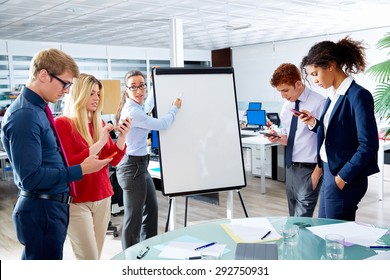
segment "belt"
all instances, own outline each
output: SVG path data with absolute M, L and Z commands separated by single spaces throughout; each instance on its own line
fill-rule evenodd
M 315 168 L 316 164 L 317 163 L 312 163 L 296 162 L 292 162 L 292 166 L 298 167 L 301 168 Z
M 18 195 L 21 196 L 31 198 L 35 198 L 49 200 L 53 200 L 58 201 L 62 203 L 70 204 L 72 201 L 72 197 L 68 195 L 60 194 L 54 195 L 56 194 L 43 194 L 25 191 L 20 189 Z

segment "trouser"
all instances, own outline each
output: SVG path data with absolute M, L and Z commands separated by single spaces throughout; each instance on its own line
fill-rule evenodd
M 313 188 L 311 176 L 314 169 L 315 165 L 310 167 L 306 166 L 292 165 L 286 169 L 286 192 L 288 204 L 289 212 L 289 216 L 308 217 L 312 217 L 318 200 L 319 191 L 321 187 L 321 179 L 318 183 L 317 187 L 313 191 Z
M 119 184 L 123 190 L 124 216 L 122 232 L 122 248 L 125 249 L 141 241 L 156 235 L 158 230 L 158 209 L 155 186 L 151 177 L 147 169 L 149 161 L 148 156 L 129 156 L 125 155 L 120 163 L 117 167 L 117 179 Z
M 111 197 L 106 198 L 95 202 L 71 203 L 70 207 L 70 217 L 69 221 L 68 234 L 71 245 L 76 258 L 80 260 L 96 260 L 100 259 L 101 254 L 108 226 L 111 215 L 110 209 L 111 203 Z
M 13 221 L 15 226 L 17 237 L 20 243 L 24 245 L 21 259 L 30 260 L 61 260 L 63 257 L 63 245 L 65 241 L 69 219 L 69 205 L 58 201 L 41 199 L 37 198 L 32 198 L 20 196 L 18 199 L 13 212 Z
M 348 182 L 342 190 L 338 188 L 335 182 L 335 176 L 330 172 L 329 165 L 323 161 L 324 180 L 320 195 L 319 218 L 327 218 L 354 221 L 356 216 L 356 212 L 358 208 L 358 204 L 366 193 L 368 186 L 368 180 L 367 176 L 356 178 L 353 182 Z

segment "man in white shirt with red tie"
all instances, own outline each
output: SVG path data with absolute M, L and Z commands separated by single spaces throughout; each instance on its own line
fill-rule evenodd
M 321 184 L 322 171 L 317 164 L 317 138 L 315 133 L 311 132 L 305 124 L 297 120 L 297 116 L 302 109 L 305 109 L 320 117 L 325 103 L 325 97 L 305 86 L 303 82 L 299 69 L 293 64 L 289 63 L 283 63 L 273 73 L 270 83 L 281 95 L 285 100 L 280 114 L 281 124 L 281 131 L 271 130 L 270 134 L 279 134 L 280 138 L 271 136 L 267 138 L 272 142 L 276 142 L 286 146 L 286 190 L 289 212 L 290 216 L 312 217 L 318 200 L 319 191 Z

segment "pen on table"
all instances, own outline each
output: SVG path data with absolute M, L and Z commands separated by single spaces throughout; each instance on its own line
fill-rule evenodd
M 370 246 L 370 248 L 375 249 L 390 249 L 390 245 L 381 245 L 383 246 L 379 245 L 374 245 L 376 246 Z
M 266 238 L 271 232 L 272 231 L 268 231 L 261 239 L 262 240 Z
M 200 256 L 191 256 L 193 257 L 188 257 L 187 260 L 195 260 L 203 258 Z
M 138 255 L 137 254 L 137 259 L 141 259 L 147 254 L 150 249 L 148 245 L 147 247 L 146 247 L 140 251 Z
M 193 250 L 197 250 L 195 251 L 209 247 L 217 243 L 218 242 L 212 242 L 207 244 L 206 244 L 202 246 L 196 248 Z

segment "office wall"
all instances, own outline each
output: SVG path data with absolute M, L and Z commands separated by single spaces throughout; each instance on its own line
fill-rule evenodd
M 269 111 L 274 111 L 279 112 L 282 106 L 283 100 L 275 89 L 271 87 L 269 81 L 275 68 L 282 63 L 287 62 L 294 63 L 299 67 L 301 60 L 307 53 L 309 49 L 314 43 L 325 40 L 337 41 L 349 34 L 353 40 L 364 41 L 367 45 L 366 55 L 367 55 L 368 66 L 372 65 L 384 60 L 388 57 L 386 52 L 377 50 L 375 44 L 389 31 L 389 27 L 361 31 L 351 32 L 285 41 L 267 43 L 233 48 L 233 65 L 235 73 L 237 96 L 239 104 L 251 101 L 259 101 L 263 103 L 263 108 Z M 358 82 L 372 91 L 375 89 L 375 83 L 364 74 L 360 74 L 355 77 Z M 326 91 L 314 86 L 315 90 L 325 95 Z

